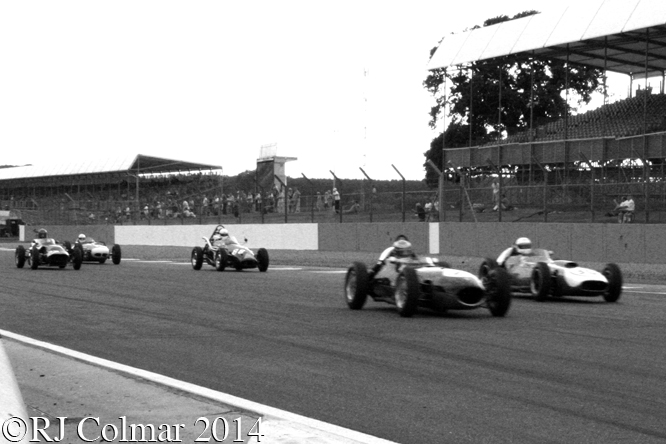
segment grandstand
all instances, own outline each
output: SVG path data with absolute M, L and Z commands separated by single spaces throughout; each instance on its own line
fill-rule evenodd
M 441 207 L 448 202 L 467 201 L 469 207 L 480 202 L 492 205 L 492 182 L 497 179 L 502 191 L 514 205 L 542 214 L 545 221 L 555 211 L 577 213 L 580 221 L 603 220 L 599 215 L 613 206 L 613 201 L 627 194 L 635 195 L 644 223 L 665 217 L 666 197 L 664 163 L 666 156 L 666 95 L 652 93 L 647 80 L 658 76 L 663 83 L 666 66 L 666 3 L 652 0 L 599 0 L 569 6 L 558 12 L 532 15 L 445 37 L 430 60 L 429 70 L 459 70 L 477 64 L 497 64 L 508 55 L 513 60 L 557 60 L 566 62 L 567 66 L 582 65 L 625 74 L 631 78 L 644 80 L 646 87 L 628 99 L 603 106 L 595 110 L 531 127 L 522 132 L 508 131 L 513 135 L 486 145 L 454 149 L 443 147 L 442 171 L 450 177 L 460 176 L 461 191 L 441 188 Z M 502 220 L 501 204 L 496 219 Z M 530 102 L 528 90 L 524 100 Z

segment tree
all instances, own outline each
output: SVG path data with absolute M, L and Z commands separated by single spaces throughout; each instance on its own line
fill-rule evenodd
M 511 55 L 471 63 L 467 66 L 448 71 L 442 68 L 431 71 L 422 84 L 433 96 L 436 104 L 430 110 L 430 127 L 435 129 L 447 105 L 450 119 L 447 131 L 453 126 L 450 135 L 445 136 L 445 148 L 465 147 L 470 144 L 470 124 L 472 128 L 472 145 L 478 145 L 494 141 L 520 132 L 530 127 L 532 107 L 534 126 L 562 118 L 571 113 L 572 109 L 564 97 L 567 83 L 571 94 L 577 96 L 578 104 L 589 103 L 594 92 L 599 90 L 603 73 L 600 69 L 570 64 L 568 68 L 565 61 L 550 59 L 530 59 L 520 55 Z M 539 13 L 535 11 L 526 11 L 511 17 L 501 16 L 484 21 L 483 27 Z M 441 165 L 441 153 L 437 154 L 438 149 L 433 145 L 439 140 L 439 151 L 441 146 L 441 135 L 433 140 L 430 150 L 425 153 L 426 161 L 430 159 L 437 164 Z M 445 78 L 450 88 L 447 98 L 444 93 Z M 533 76 L 534 87 L 532 104 L 530 100 L 530 91 Z M 501 82 L 501 114 L 499 110 L 500 78 Z M 433 48 L 430 53 L 431 58 L 437 48 Z M 465 127 L 467 136 L 463 137 Z

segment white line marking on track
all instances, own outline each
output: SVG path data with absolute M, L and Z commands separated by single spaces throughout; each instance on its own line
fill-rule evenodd
M 631 293 L 654 294 L 659 295 L 666 295 L 666 292 L 655 292 L 640 290 L 642 291 L 632 290 L 624 290 Z
M 343 274 L 347 272 L 347 270 L 336 270 L 328 271 L 312 270 L 311 273 L 326 274 Z
M 159 374 L 132 367 L 84 353 L 3 330 L 0 330 L 0 335 L 14 340 L 18 342 L 54 352 L 61 355 L 127 374 L 159 384 L 187 392 L 262 415 L 277 418 L 295 426 L 300 424 L 342 439 L 332 442 L 348 442 L 348 441 L 371 444 L 397 444 L 390 441 L 293 413 L 258 403 L 204 387 L 182 381 Z M 252 443 L 260 441 L 252 439 Z M 290 439 L 288 442 L 297 442 Z

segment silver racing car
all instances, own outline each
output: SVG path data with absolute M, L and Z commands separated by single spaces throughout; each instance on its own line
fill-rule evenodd
M 568 296 L 602 296 L 606 302 L 616 302 L 620 297 L 622 290 L 622 276 L 621 271 L 617 264 L 608 263 L 601 272 L 580 266 L 575 262 L 567 260 L 556 260 L 552 258 L 552 252 L 544 249 L 533 249 L 530 254 L 513 256 L 509 257 L 502 266 L 498 267 L 496 260 L 489 258 L 484 261 L 479 270 L 479 277 L 484 279 L 491 271 L 504 268 L 508 271 L 512 291 L 517 292 L 531 293 L 537 301 L 543 301 L 551 295 L 555 297 Z
M 357 310 L 363 308 L 368 296 L 377 301 L 386 302 L 396 306 L 399 314 L 404 317 L 411 317 L 419 307 L 426 307 L 441 313 L 450 310 L 468 310 L 484 307 L 488 308 L 493 316 L 505 316 L 510 306 L 511 298 L 508 275 L 505 270 L 499 268 L 491 271 L 482 279 L 470 273 L 450 268 L 447 264 L 428 257 L 411 257 L 407 258 L 389 258 L 384 266 L 373 276 L 369 274 L 366 265 L 361 262 L 354 262 L 347 271 L 344 287 L 344 296 L 349 308 Z

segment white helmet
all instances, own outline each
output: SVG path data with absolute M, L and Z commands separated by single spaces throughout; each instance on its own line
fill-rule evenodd
M 78 239 L 80 241 L 84 241 L 86 239 L 86 235 L 84 234 L 79 234 Z
M 223 228 L 216 233 L 222 237 L 226 237 L 229 236 L 229 233 L 227 229 Z
M 517 253 L 522 254 L 524 255 L 529 254 L 532 252 L 532 244 L 530 239 L 525 237 L 521 237 L 516 240 L 515 245 L 515 246 Z
M 400 257 L 408 257 L 412 255 L 412 244 L 405 239 L 400 239 L 395 241 L 393 245 L 395 256 Z

